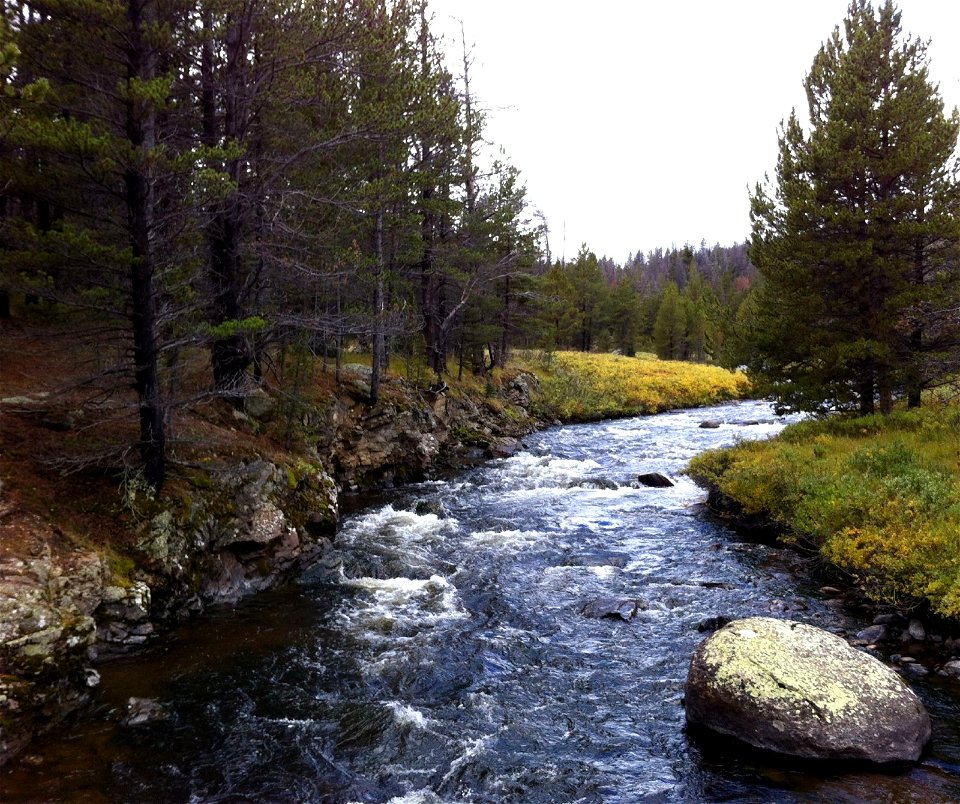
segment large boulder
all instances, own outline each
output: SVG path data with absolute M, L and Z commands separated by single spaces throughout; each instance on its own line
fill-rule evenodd
M 844 640 L 821 629 L 791 621 L 757 617 L 733 621 L 705 640 L 693 655 L 686 686 L 686 715 L 689 723 L 725 735 L 731 735 L 755 747 L 798 757 L 835 760 L 864 760 L 880 763 L 917 760 L 931 735 L 930 719 L 921 702 L 897 674 L 871 656 L 849 646 Z

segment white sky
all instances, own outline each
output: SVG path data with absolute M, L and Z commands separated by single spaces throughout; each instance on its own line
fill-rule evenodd
M 530 204 L 547 215 L 552 256 L 573 258 L 584 241 L 594 251 L 623 263 L 629 253 L 685 244 L 742 242 L 749 236 L 748 189 L 775 169 L 778 126 L 794 106 L 805 120 L 806 104 L 802 83 L 822 42 L 846 16 L 846 0 L 430 0 L 435 30 L 449 36 L 450 68 L 462 74 L 461 19 L 473 57 L 470 88 L 488 114 L 486 137 L 505 150 L 508 160 L 520 170 Z M 930 68 L 949 109 L 960 104 L 960 3 L 955 0 L 899 0 L 904 31 L 930 41 Z

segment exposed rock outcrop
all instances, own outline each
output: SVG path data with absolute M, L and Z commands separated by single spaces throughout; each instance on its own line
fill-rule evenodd
M 126 521 L 122 552 L 69 549 L 43 518 L 17 512 L 3 500 L 0 505 L 0 531 L 18 517 L 17 527 L 37 544 L 30 557 L 4 552 L 0 532 L 0 764 L 85 699 L 100 678 L 93 667 L 94 660 L 142 646 L 164 623 L 195 614 L 211 603 L 231 600 L 270 587 L 309 568 L 313 575 L 337 571 L 340 563 L 329 539 L 338 522 L 338 489 L 367 489 L 411 481 L 473 461 L 511 454 L 521 446 L 517 439 L 538 423 L 526 410 L 539 384 L 533 375 L 522 372 L 494 394 L 477 399 L 443 392 L 423 393 L 404 381 L 390 381 L 380 405 L 369 407 L 369 369 L 346 366 L 344 391 L 323 405 L 298 408 L 295 422 L 281 402 L 260 388 L 244 397 L 241 408 L 220 411 L 229 425 L 259 434 L 294 421 L 305 450 L 300 458 L 249 458 L 231 466 L 223 454 L 186 472 L 180 489 L 157 500 L 142 490 L 125 490 Z M 38 401 L 27 397 L 1 400 L 5 406 L 33 411 Z
M 105 567 L 98 553 L 80 551 L 57 555 L 48 547 L 49 526 L 37 517 L 21 516 L 20 521 L 6 525 L 31 529 L 35 546 L 32 555 L 26 557 L 0 556 L 0 766 L 52 719 L 68 712 L 84 701 L 89 688 L 99 683 L 99 677 L 92 665 L 95 657 L 96 623 L 93 615 L 100 602 Z
M 857 650 L 835 635 L 801 623 L 760 617 L 733 621 L 702 642 L 693 657 L 686 686 L 686 714 L 689 723 L 725 735 L 733 736 L 755 747 L 797 757 L 832 760 L 865 760 L 877 763 L 918 760 L 931 735 L 931 722 L 921 702 L 895 672 L 867 654 Z
M 334 483 L 318 465 L 304 463 L 285 465 L 259 460 L 200 478 L 193 494 L 173 498 L 140 525 L 137 563 L 111 560 L 95 551 L 51 550 L 50 545 L 62 542 L 41 518 L 24 514 L 4 525 L 29 534 L 36 547 L 29 558 L 0 554 L 0 766 L 28 741 L 85 700 L 88 690 L 99 682 L 93 664 L 96 658 L 124 652 L 147 642 L 164 620 L 201 610 L 204 605 L 270 587 L 299 570 L 326 561 L 332 570 L 336 565 L 328 537 L 337 522 L 337 497 Z
M 340 487 L 350 490 L 362 490 L 421 480 L 452 468 L 457 468 L 489 458 L 509 457 L 522 447 L 520 439 L 539 424 L 530 411 L 533 395 L 540 386 L 533 374 L 521 372 L 495 394 L 481 400 L 462 395 L 424 393 L 405 384 L 372 409 L 363 401 L 364 385 L 357 386 L 355 396 L 343 395 L 323 413 L 325 420 L 317 423 L 317 452 L 329 458 L 329 465 Z
M 326 535 L 334 530 L 338 515 L 336 485 L 320 466 L 307 463 L 281 465 L 260 459 L 212 475 L 205 493 L 155 514 L 145 526 L 137 547 L 142 557 L 141 566 L 152 573 L 166 613 L 188 606 L 224 600 L 234 600 L 246 594 L 271 587 L 284 577 L 319 560 L 332 547 Z

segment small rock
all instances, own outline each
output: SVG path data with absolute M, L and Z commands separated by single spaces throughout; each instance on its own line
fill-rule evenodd
M 912 676 L 921 677 L 928 675 L 929 673 L 928 669 L 924 666 L 916 662 L 912 662 L 904 666 L 905 672 Z
M 837 595 L 842 594 L 842 590 L 832 586 L 824 586 L 819 589 L 820 593 L 824 595 Z
M 126 714 L 123 720 L 124 725 L 132 726 L 165 720 L 169 719 L 169 714 L 165 707 L 155 699 L 132 697 L 127 701 Z
M 647 608 L 642 601 L 635 599 L 611 598 L 598 598 L 584 604 L 581 609 L 581 614 L 590 618 L 609 618 L 629 621 L 638 611 Z
M 868 644 L 883 640 L 887 637 L 888 629 L 886 625 L 882 624 L 878 624 L 869 627 L 858 632 L 855 636 L 855 640 L 864 644 Z
M 641 485 L 651 487 L 662 488 L 671 487 L 675 485 L 674 481 L 662 474 L 658 472 L 639 474 L 637 480 Z
M 729 623 L 731 619 L 725 616 L 720 615 L 714 617 L 706 618 L 700 621 L 697 626 L 698 632 L 710 632 L 715 631 L 723 627 Z
M 699 428 L 710 429 L 717 429 L 721 427 L 721 422 L 717 420 L 708 420 L 700 422 Z
M 945 663 L 941 669 L 942 674 L 955 678 L 960 678 L 960 660 L 955 659 Z
M 872 621 L 874 625 L 887 625 L 895 623 L 900 617 L 896 614 L 889 613 L 887 614 L 878 614 Z
M 926 638 L 926 632 L 922 623 L 917 619 L 911 619 L 908 626 L 907 631 L 911 639 L 920 642 L 924 641 Z
M 512 456 L 518 452 L 521 446 L 519 440 L 512 438 L 499 438 L 492 441 L 487 448 L 487 452 L 491 458 L 507 458 Z
M 243 405 L 244 413 L 253 419 L 262 421 L 266 421 L 272 418 L 275 412 L 277 404 L 275 399 L 268 394 L 264 389 L 258 388 L 243 398 Z
M 414 511 L 418 516 L 434 515 L 440 519 L 446 518 L 448 515 L 443 503 L 439 500 L 421 500 L 416 503 Z

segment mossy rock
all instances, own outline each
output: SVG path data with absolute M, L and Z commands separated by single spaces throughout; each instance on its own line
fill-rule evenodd
M 917 761 L 931 736 L 931 721 L 920 700 L 897 674 L 869 654 L 853 649 L 843 639 L 815 627 L 792 621 L 756 617 L 733 621 L 705 640 L 693 655 L 686 687 L 686 715 L 690 724 L 735 737 L 755 747 L 797 757 L 826 760 L 857 760 L 879 763 Z

